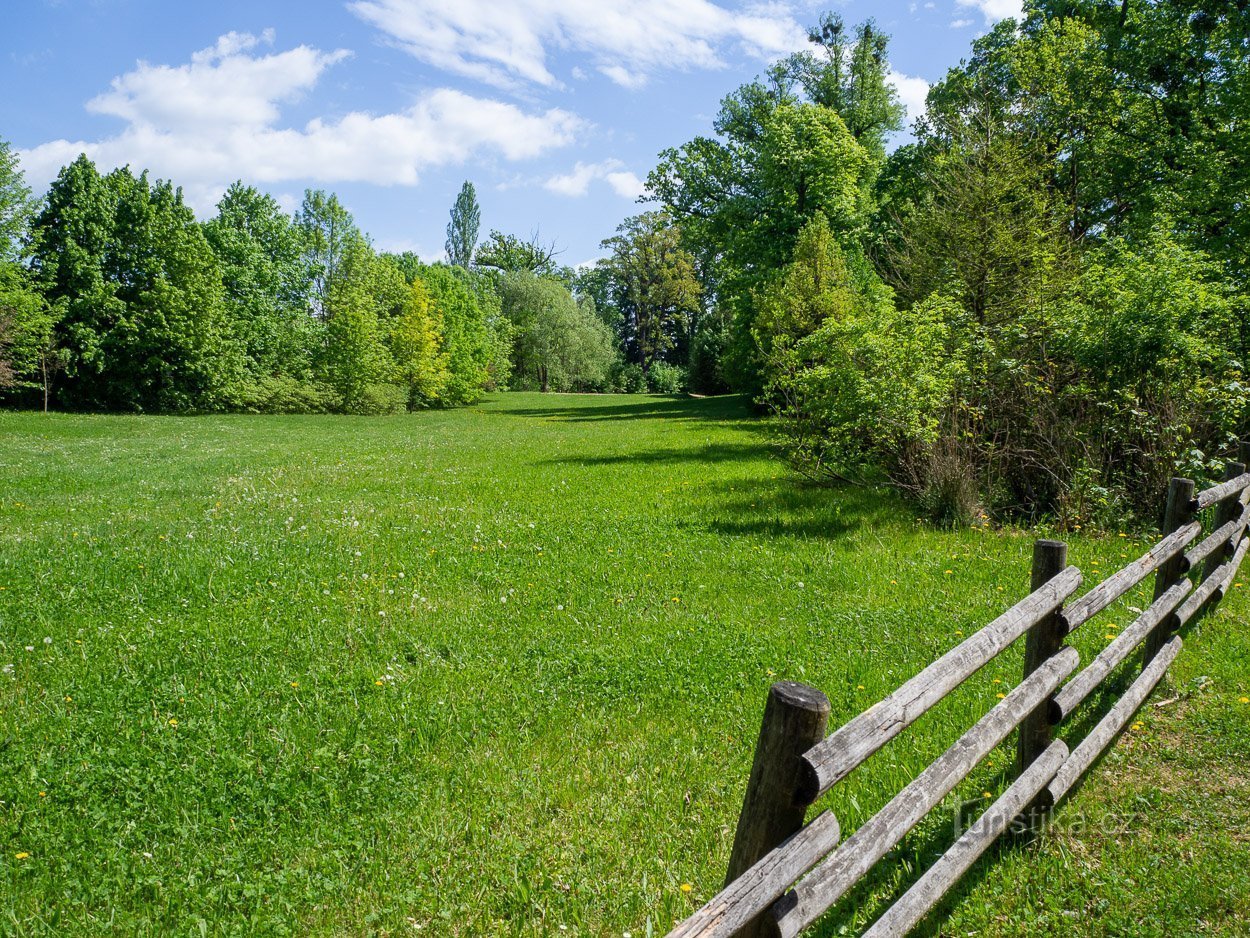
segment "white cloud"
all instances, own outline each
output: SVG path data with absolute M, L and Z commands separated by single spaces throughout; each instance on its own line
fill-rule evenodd
M 248 53 L 273 40 L 269 31 L 259 37 L 234 32 L 220 38 L 215 46 L 192 55 L 190 64 L 176 67 L 139 64 L 135 70 L 112 81 L 111 90 L 87 103 L 90 111 L 119 117 L 127 123 L 117 135 L 94 141 L 54 140 L 19 153 L 30 184 L 44 187 L 64 165 L 84 151 L 104 169 L 129 164 L 184 185 L 189 202 L 200 211 L 208 210 L 226 185 L 236 177 L 263 184 L 308 179 L 319 183 L 366 182 L 384 185 L 414 185 L 426 168 L 458 163 L 482 153 L 495 153 L 508 160 L 525 160 L 570 143 L 586 123 L 572 113 L 557 108 L 531 114 L 512 104 L 442 88 L 426 92 L 406 111 L 377 115 L 357 110 L 333 119 L 315 118 L 301 128 L 280 126 L 280 106 L 314 88 L 323 71 L 349 55 L 343 51 L 325 53 L 305 47 L 254 57 Z
M 906 108 L 907 120 L 910 122 L 923 115 L 926 107 L 926 100 L 930 85 L 925 79 L 919 77 L 906 75 L 891 68 L 888 73 L 888 80 L 894 85 L 900 100 Z
M 503 87 L 531 84 L 557 88 L 561 84 L 548 68 L 548 54 L 551 49 L 572 50 L 587 56 L 591 65 L 614 82 L 628 88 L 641 87 L 654 72 L 675 68 L 713 68 L 723 66 L 722 52 L 730 47 L 765 60 L 806 46 L 806 34 L 782 2 L 758 3 L 736 12 L 706 0 L 515 0 L 503 5 L 494 0 L 352 0 L 349 9 L 415 57 L 435 67 Z
M 961 29 L 973 25 L 974 21 L 971 19 L 965 18 L 962 18 L 951 21 L 950 28 L 955 29 Z
M 587 195 L 591 182 L 598 180 L 605 181 L 620 197 L 633 200 L 643 193 L 644 183 L 637 175 L 624 169 L 624 164 L 614 158 L 602 162 L 589 164 L 579 161 L 570 172 L 553 176 L 543 181 L 543 187 L 551 192 L 570 197 L 579 197 Z
M 991 23 L 1006 18 L 1022 18 L 1022 0 L 956 0 L 957 7 L 975 8 L 983 14 L 987 23 Z

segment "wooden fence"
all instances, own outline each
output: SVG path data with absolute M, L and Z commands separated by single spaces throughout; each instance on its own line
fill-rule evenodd
M 1066 563 L 1066 544 L 1045 539 L 1034 544 L 1032 593 L 865 712 L 826 737 L 829 702 L 821 691 L 788 681 L 773 685 L 769 694 L 723 890 L 671 932 L 669 938 L 798 935 L 837 902 L 959 784 L 982 759 L 1018 728 L 1017 775 L 1008 788 L 863 935 L 875 938 L 906 935 L 1004 831 L 1023 824 L 1035 829 L 1122 731 L 1159 682 L 1183 645 L 1179 630 L 1221 600 L 1247 551 L 1250 514 L 1250 444 L 1241 444 L 1240 462 L 1228 463 L 1224 482 L 1196 495 L 1193 481 L 1172 479 L 1164 519 L 1164 537 L 1145 554 L 1065 606 L 1082 584 L 1082 572 Z M 1024 679 L 937 759 L 844 842 L 836 816 L 826 810 L 804 825 L 808 807 L 1021 636 L 1025 636 Z M 1154 601 L 1079 672 L 1079 655 L 1064 639 L 1154 573 Z M 1054 730 L 1140 645 L 1142 667 L 1129 687 L 1073 749 L 1054 737 Z M 1205 529 L 1200 517 L 1214 508 Z

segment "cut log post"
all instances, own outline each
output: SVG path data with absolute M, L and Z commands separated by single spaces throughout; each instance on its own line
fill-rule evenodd
M 777 682 L 770 688 L 729 863 L 725 883 L 730 884 L 778 846 L 802 829 L 808 802 L 799 796 L 803 754 L 824 737 L 831 708 L 828 699 L 821 691 L 796 682 Z M 738 932 L 744 938 L 758 934 L 758 916 Z
M 1239 519 L 1242 509 L 1240 502 L 1241 490 L 1230 494 L 1218 503 L 1213 527 L 1218 529 Z M 1223 550 L 1217 549 L 1206 559 L 1201 575 L 1201 582 L 1209 579 L 1227 558 L 1234 543 L 1230 537 Z M 1225 481 L 1238 478 L 1246 473 L 1246 464 L 1241 462 L 1229 462 L 1226 466 L 1224 477 Z
M 1192 521 L 1195 485 L 1191 479 L 1173 478 L 1170 483 L 1163 521 L 1163 534 L 1168 535 Z M 1184 574 L 1184 554 L 1178 554 L 1159 568 L 1155 579 L 1154 600 L 1160 599 Z M 1142 661 L 1143 669 L 1147 666 L 1170 637 L 1172 624 L 1170 619 L 1164 621 L 1147 637 L 1143 648 Z
M 1023 678 L 1027 678 L 1061 651 L 1068 631 L 1060 606 L 1043 618 L 1027 631 Z M 1017 742 L 1017 776 L 1022 775 L 1034 761 L 1047 751 L 1053 741 L 1053 726 L 1051 719 L 1054 708 L 1048 699 L 1034 709 L 1020 724 Z M 1037 540 L 1034 545 L 1031 589 L 1035 591 L 1060 574 L 1067 566 L 1067 544 L 1053 540 Z M 1042 817 L 1051 806 L 1043 799 L 1030 804 L 1022 818 L 1031 830 L 1040 825 Z

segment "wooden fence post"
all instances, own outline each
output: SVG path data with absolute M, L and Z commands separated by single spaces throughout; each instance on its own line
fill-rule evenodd
M 1212 527 L 1213 531 L 1238 518 L 1241 512 L 1240 491 L 1222 500 L 1218 504 Z M 1236 543 L 1231 540 L 1222 549 L 1218 549 L 1205 561 L 1200 580 L 1205 581 L 1224 563 L 1231 554 L 1230 548 Z M 1224 482 L 1239 477 L 1246 472 L 1246 462 L 1230 462 L 1225 465 Z
M 799 797 L 801 757 L 814 745 L 824 738 L 831 708 L 827 696 L 817 689 L 795 682 L 777 682 L 770 688 L 729 863 L 725 884 L 730 884 L 770 851 L 802 828 L 808 803 Z M 757 919 L 738 933 L 743 936 L 756 935 L 759 924 Z
M 1026 635 L 1025 657 L 1023 678 L 1027 678 L 1046 663 L 1063 648 L 1067 633 L 1066 623 L 1061 614 L 1060 607 L 1031 626 Z M 1021 721 L 1018 734 L 1017 777 L 1048 749 L 1053 740 L 1053 726 L 1050 700 L 1045 700 Z M 1067 546 L 1065 542 L 1050 540 L 1037 540 L 1034 545 L 1032 568 L 1031 590 L 1036 591 L 1067 568 Z M 1039 821 L 1038 813 L 1051 805 L 1034 801 L 1024 813 L 1025 822 L 1034 829 Z
M 1194 498 L 1195 486 L 1192 480 L 1181 478 L 1171 478 L 1163 521 L 1163 535 L 1169 535 L 1192 520 L 1191 504 Z M 1187 573 L 1184 552 L 1179 552 L 1162 565 L 1156 573 L 1154 596 L 1156 600 L 1181 579 Z M 1169 637 L 1176 625 L 1175 616 L 1168 616 L 1145 639 L 1142 655 L 1143 669 L 1152 660 Z

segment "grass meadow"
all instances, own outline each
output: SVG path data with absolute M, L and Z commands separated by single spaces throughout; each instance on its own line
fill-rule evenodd
M 1028 592 L 1032 531 L 930 528 L 889 493 L 807 487 L 770 454 L 766 427 L 737 399 L 500 394 L 469 408 L 390 418 L 0 415 L 0 935 L 106 935 L 660 935 L 719 889 L 767 689 L 775 679 L 803 680 L 827 692 L 839 726 Z M 1151 704 L 1039 840 L 1006 845 L 976 867 L 921 935 L 1250 935 L 1250 639 L 1243 576 L 1222 608 L 1186 636 L 1186 649 Z M 1014 647 L 827 796 L 850 833 L 1020 678 L 1022 650 Z M 854 934 L 950 840 L 955 814 L 1006 787 L 1013 751 L 1011 738 L 814 933 Z M 1089 584 L 1143 550 L 1148 538 L 1107 531 L 1068 539 Z M 1141 604 L 1141 590 L 1073 636 L 1086 661 Z

